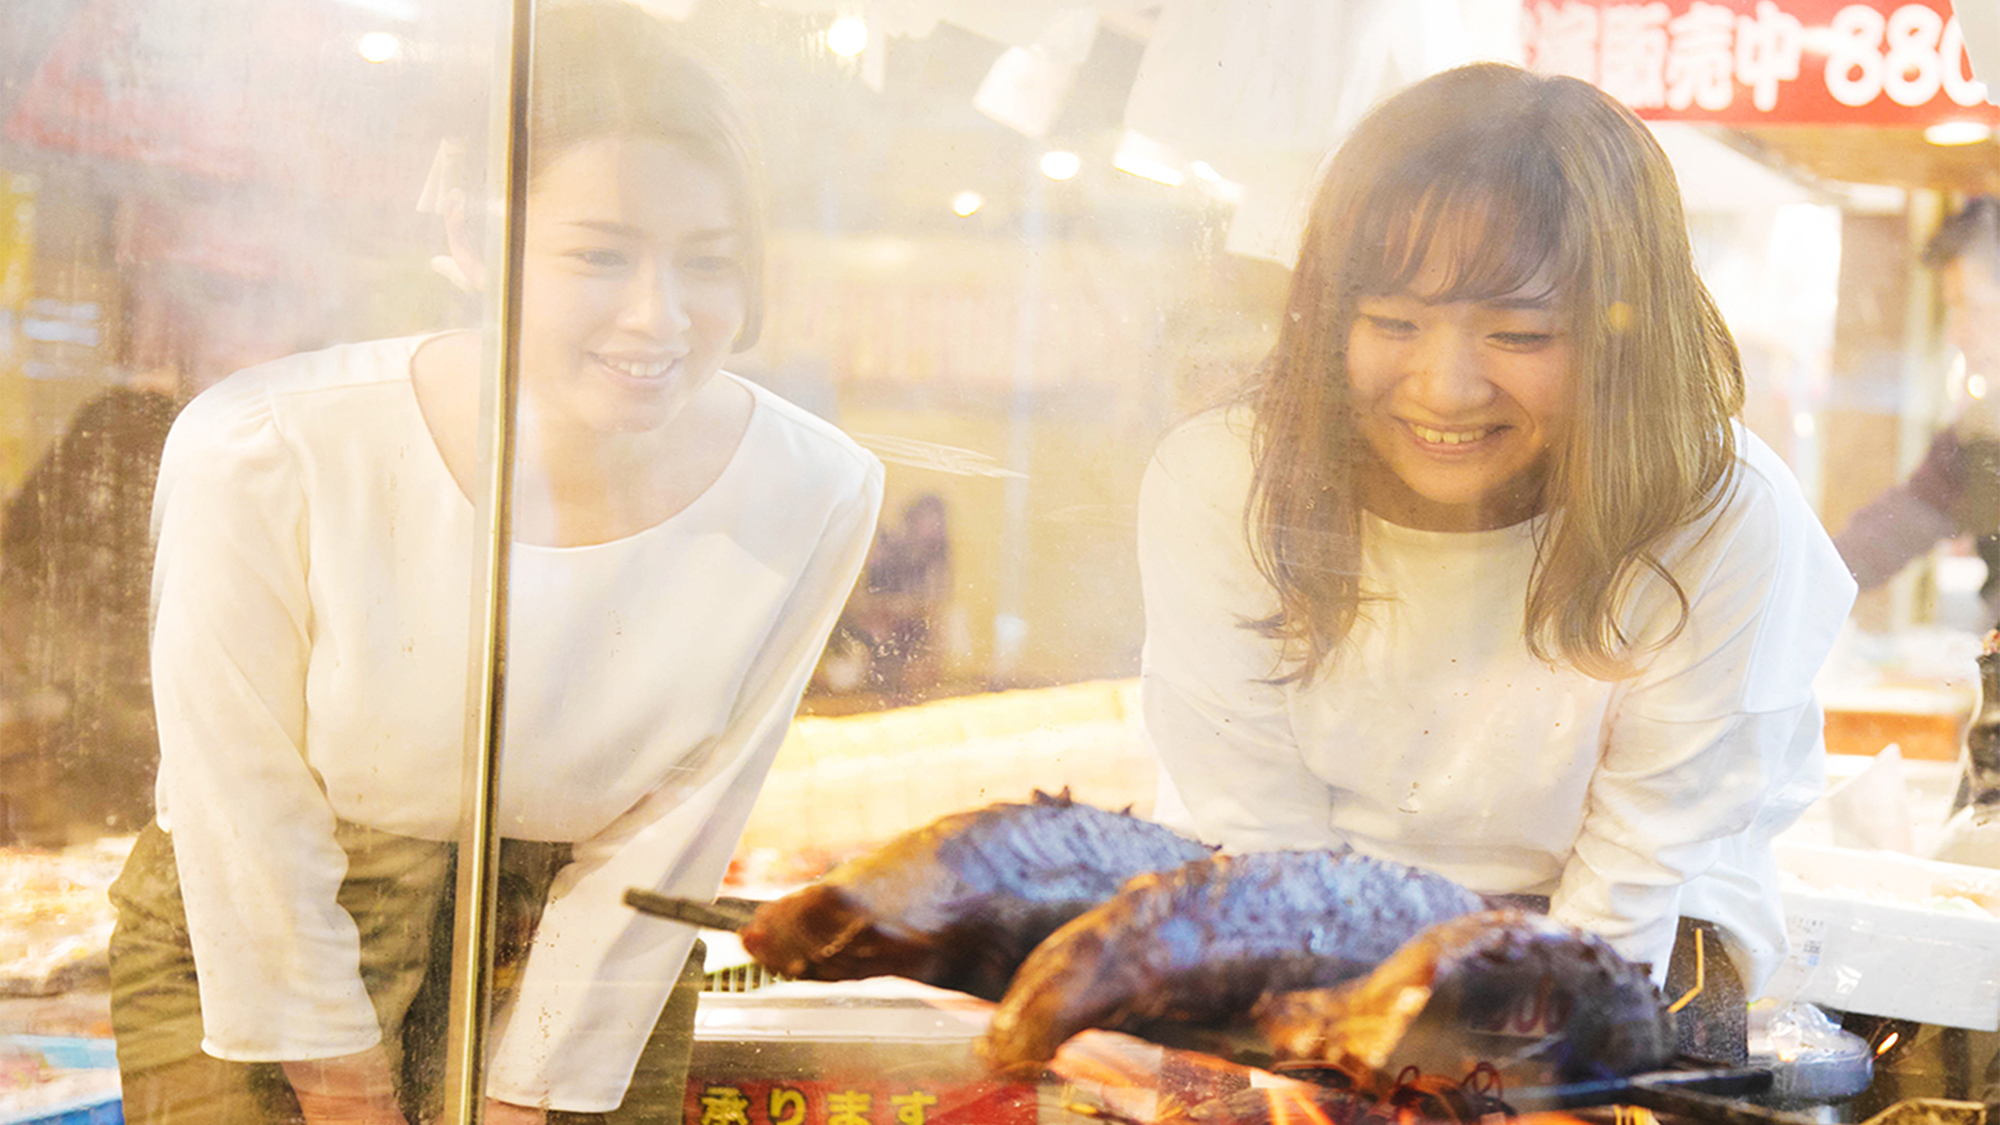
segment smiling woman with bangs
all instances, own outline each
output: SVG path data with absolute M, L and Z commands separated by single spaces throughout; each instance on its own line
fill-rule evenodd
M 1852 602 L 1854 585 L 1784 463 L 1736 420 L 1745 393 L 1737 349 L 1694 268 L 1671 166 L 1641 122 L 1589 84 L 1484 63 L 1432 77 L 1378 106 L 1335 155 L 1314 200 L 1277 343 L 1237 403 L 1190 419 L 1161 443 L 1141 492 L 1140 553 L 1148 622 L 1141 692 L 1148 737 L 1162 764 L 1162 813 L 1229 849 L 1340 846 L 1435 870 L 1483 893 L 1514 896 L 1603 936 L 1677 990 L 1695 944 L 1718 941 L 1730 956 L 1708 958 L 1708 988 L 1682 1024 L 1683 1046 L 1711 1058 L 1742 1056 L 1742 1005 L 1782 959 L 1786 942 L 1769 842 L 1819 790 L 1822 720 L 1810 684 Z

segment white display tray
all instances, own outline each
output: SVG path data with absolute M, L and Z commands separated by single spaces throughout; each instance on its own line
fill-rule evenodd
M 1766 988 L 1766 995 L 1801 999 L 1842 1010 L 1985 1031 L 2000 1030 L 2000 919 L 1985 911 L 2000 907 L 2000 870 L 1931 861 L 1893 852 L 1779 842 L 1778 866 L 1791 877 L 1783 896 L 1793 954 Z

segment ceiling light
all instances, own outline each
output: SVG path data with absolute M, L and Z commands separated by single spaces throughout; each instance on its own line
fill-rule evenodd
M 835 20 L 825 34 L 826 47 L 833 53 L 844 58 L 852 58 L 859 55 L 867 47 L 869 33 L 866 23 L 861 17 L 844 16 Z
M 1053 150 L 1044 154 L 1040 161 L 1040 171 L 1051 180 L 1066 181 L 1074 177 L 1080 170 L 1081 160 L 1075 153 L 1062 150 Z
M 400 52 L 402 44 L 399 38 L 390 32 L 378 32 L 363 33 L 357 44 L 358 51 L 365 60 L 372 63 L 384 63 L 397 56 Z
M 1113 166 L 1129 174 L 1158 183 L 1176 187 L 1185 182 L 1186 177 L 1179 167 L 1180 158 L 1170 147 L 1128 130 L 1123 135 L 1113 157 Z
M 1988 140 L 1992 135 L 1992 126 L 1982 122 L 1961 120 L 1941 122 L 1926 127 L 1923 134 L 1926 141 L 1937 146 L 1954 146 L 1974 144 Z
M 974 191 L 967 190 L 956 193 L 951 202 L 952 211 L 961 217 L 969 217 L 978 211 L 983 205 L 984 201 L 982 196 Z

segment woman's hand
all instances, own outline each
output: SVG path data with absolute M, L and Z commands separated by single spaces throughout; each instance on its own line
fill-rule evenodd
M 546 1125 L 546 1111 L 542 1108 L 517 1105 L 487 1098 L 484 1119 L 486 1125 Z
M 282 1063 L 284 1073 L 294 1092 L 307 1125 L 408 1125 L 399 1107 L 386 1053 L 378 1046 L 356 1054 L 326 1059 Z

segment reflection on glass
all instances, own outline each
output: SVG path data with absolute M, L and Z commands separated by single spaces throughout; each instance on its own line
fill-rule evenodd
M 44 1005 L 0 1019 L 8 1033 L 109 1035 L 114 1021 L 133 1073 L 158 1064 L 186 1079 L 152 1092 L 190 1100 L 197 1118 L 222 1121 L 255 1101 L 211 1095 L 199 1079 L 202 1027 L 192 1012 L 192 977 L 180 997 L 144 974 L 175 963 L 163 950 L 144 949 L 121 967 L 119 1002 L 111 1004 L 104 975 L 111 920 L 105 872 L 122 864 L 121 902 L 176 911 L 173 859 L 152 820 L 161 734 L 188 743 L 187 711 L 264 741 L 293 734 L 302 701 L 255 694 L 294 671 L 285 645 L 314 621 L 299 586 L 268 568 L 284 549 L 268 523 L 285 481 L 242 442 L 214 461 L 186 451 L 168 459 L 170 492 L 204 497 L 193 548 L 181 534 L 176 605 L 182 643 L 203 630 L 239 648 L 182 644 L 180 695 L 156 713 L 148 651 L 149 580 L 153 567 L 151 507 L 167 434 L 189 405 L 234 372 L 337 340 L 451 322 L 449 292 L 422 264 L 430 243 L 411 204 L 429 144 L 452 122 L 439 91 L 456 91 L 476 119 L 482 91 L 465 77 L 468 13 L 434 9 L 388 17 L 338 5 L 281 7 L 224 1 L 191 5 L 119 2 L 12 6 L 5 15 L 4 99 L 0 99 L 0 374 L 8 503 L 0 547 L 0 709 L 0 841 L 7 849 L 0 995 L 49 994 Z M 422 67 L 366 60 L 350 44 L 386 19 L 424 48 Z M 279 909 L 276 887 L 229 888 L 229 916 L 264 917 Z M 421 898 L 429 875 L 420 867 L 375 869 L 376 887 Z M 172 1107 L 136 1087 L 126 1117 L 151 1120 Z M 224 783 L 237 799 L 255 800 L 249 773 Z M 281 757 L 313 787 L 299 743 Z M 211 824 L 226 835 L 247 827 L 223 811 Z M 274 605 L 286 616 L 277 634 L 260 630 Z M 251 746 L 225 738 L 215 745 L 224 756 Z
M 151 550 L 148 525 L 155 471 L 168 428 L 185 400 L 233 371 L 315 343 L 326 313 L 314 293 L 314 259 L 326 249 L 305 244 L 297 211 L 262 191 L 226 191 L 209 197 L 146 195 L 119 202 L 118 220 L 132 232 L 119 252 L 135 264 L 124 274 L 125 377 L 83 401 L 23 480 L 7 510 L 0 573 L 0 611 L 9 666 L 31 701 L 29 722 L 52 770 L 42 803 L 24 802 L 14 831 L 36 840 L 86 839 L 104 832 L 134 832 L 151 817 L 157 751 L 147 666 L 147 590 Z M 113 343 L 73 322 L 64 345 L 107 351 Z M 93 315 L 73 305 L 51 316 Z M 51 342 L 58 337 L 52 326 L 37 333 Z M 97 382 L 79 371 L 79 383 Z
M 1985 373 L 2000 371 L 2000 244 L 2000 199 L 1979 195 L 1947 217 L 1923 248 L 1922 263 L 1940 275 L 1945 342 L 1960 355 L 1952 395 L 1954 413 L 1929 441 L 1922 460 L 1905 480 L 1873 497 L 1852 515 L 1835 542 L 1863 590 L 1880 588 L 1912 561 L 1930 553 L 1939 541 L 1971 536 L 1988 572 L 1977 591 L 1979 622 L 2000 620 L 2000 538 L 2000 424 L 1985 385 Z
M 626 4 L 555 7 L 537 22 L 523 286 L 505 726 L 499 808 L 504 982 L 487 1084 L 489 1119 L 538 1118 L 545 1109 L 655 1115 L 678 1106 L 699 964 L 683 975 L 694 932 L 637 915 L 621 902 L 633 885 L 694 898 L 711 894 L 869 541 L 879 497 L 879 464 L 836 429 L 719 366 L 756 338 L 762 321 L 762 170 L 734 94 L 675 48 L 665 24 Z M 152 652 L 162 751 L 159 827 L 145 830 L 113 895 L 122 923 L 112 946 L 112 999 L 129 1120 L 165 1120 L 189 1105 L 321 1121 L 435 1114 L 441 997 L 466 687 L 481 341 L 470 331 L 341 345 L 237 373 L 194 400 L 174 424 L 157 483 Z M 441 198 L 456 275 L 477 290 L 488 281 L 463 188 Z

